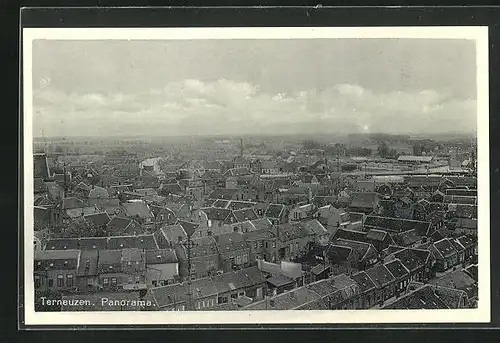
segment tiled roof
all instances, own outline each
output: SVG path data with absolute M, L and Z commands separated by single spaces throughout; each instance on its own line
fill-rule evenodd
M 385 265 L 379 265 L 371 268 L 366 271 L 371 280 L 373 281 L 378 288 L 382 288 L 384 287 L 395 280 L 395 278 L 389 270 Z
M 92 276 L 97 275 L 98 253 L 97 249 L 92 251 L 82 251 L 80 255 L 80 260 L 78 266 L 77 272 L 77 276 Z
M 299 238 L 303 238 L 314 235 L 314 232 L 300 223 L 288 224 L 289 223 L 281 225 L 277 228 L 278 236 L 281 241 L 285 242 Z
M 230 233 L 224 234 L 214 237 L 217 243 L 218 248 L 221 253 L 225 253 L 237 250 L 248 249 L 248 245 L 244 240 L 244 236 L 240 233 L 232 232 Z
M 162 228 L 160 228 L 167 240 L 174 244 L 180 241 L 183 241 L 187 239 L 187 235 L 183 228 L 180 224 L 177 224 L 173 225 L 169 225 Z
M 335 245 L 333 244 L 334 245 L 330 245 L 326 253 L 328 260 L 331 264 L 335 264 L 340 263 L 347 261 L 347 260 L 351 254 L 353 249 L 351 248 L 352 247 Z
M 73 250 L 78 249 L 78 240 L 75 238 L 55 238 L 57 239 L 52 239 L 46 242 L 45 249 L 46 250 Z
M 333 245 L 334 244 L 338 246 L 348 247 L 355 251 L 357 255 L 359 260 L 363 259 L 367 254 L 369 250 L 372 246 L 370 243 L 355 241 L 341 239 L 337 239 L 333 241 Z M 373 254 L 376 254 L 375 250 L 373 250 Z M 372 256 L 366 256 L 367 257 L 374 257 Z
M 109 223 L 111 219 L 110 219 L 109 215 L 105 212 L 101 212 L 103 213 L 89 214 L 91 215 L 85 215 L 84 218 L 87 222 L 98 227 L 105 226 Z
M 139 224 L 132 220 L 133 219 L 118 217 L 114 217 L 108 222 L 107 226 L 108 232 L 112 235 L 121 235 L 125 233 L 130 224 L 130 226 L 135 226 L 139 231 L 140 227 Z
M 433 244 L 433 245 L 438 252 L 441 256 L 441 257 L 445 258 L 454 254 L 456 254 L 456 250 L 451 242 L 451 240 L 447 238 L 445 238 Z
M 226 273 L 212 277 L 213 282 L 219 294 L 232 291 L 238 289 L 242 289 L 254 286 L 267 282 L 264 276 L 257 266 L 252 267 L 232 272 Z
M 258 203 L 252 202 L 243 201 L 239 201 L 232 200 L 229 204 L 229 208 L 233 210 L 238 210 L 252 208 Z
M 76 269 L 78 264 L 79 258 L 81 252 L 77 250 L 53 250 L 49 251 L 45 250 L 46 251 L 35 251 L 34 262 L 34 271 L 55 270 L 72 270 Z
M 405 295 L 394 302 L 384 306 L 383 309 L 447 309 L 448 305 L 441 299 L 437 295 L 435 291 L 431 285 L 425 285 Z
M 476 238 L 472 236 L 460 236 L 462 237 L 458 237 L 457 239 L 463 247 L 467 248 L 469 247 L 473 247 L 477 242 Z
M 122 265 L 121 261 L 122 257 L 122 250 L 99 250 L 98 267 L 98 274 L 107 273 L 119 273 L 122 269 Z
M 147 250 L 146 251 L 146 264 L 158 264 L 173 263 L 177 263 L 178 261 L 175 251 L 172 249 L 149 249 Z
M 89 192 L 88 197 L 89 198 L 109 198 L 109 194 L 107 190 L 105 188 L 97 186 L 93 186 Z
M 300 224 L 310 231 L 317 235 L 324 235 L 328 233 L 328 232 L 325 228 L 318 220 L 314 219 L 312 220 L 302 221 Z
M 258 217 L 254 210 L 250 208 L 245 209 L 237 210 L 233 211 L 233 214 L 238 222 L 242 222 L 250 220 L 254 220 L 258 219 Z
M 358 285 L 363 293 L 367 292 L 375 288 L 376 287 L 374 283 L 366 273 L 365 271 L 362 271 L 357 273 L 350 277 L 358 284 Z
M 184 194 L 181 187 L 178 183 L 172 183 L 170 184 L 162 184 L 159 191 L 160 195 L 167 196 L 171 194 L 176 194 L 180 195 Z
M 286 206 L 281 204 L 270 204 L 267 209 L 265 213 L 265 216 L 271 218 L 281 218 L 281 217 L 284 213 L 286 209 Z
M 452 289 L 458 289 L 466 292 L 470 298 L 477 294 L 477 284 L 475 280 L 463 270 L 458 270 L 448 273 L 432 282 L 439 286 L 446 287 Z
M 90 207 L 83 207 L 79 208 L 69 209 L 66 210 L 66 214 L 71 218 L 78 218 L 83 216 L 97 213 L 102 212 L 95 207 L 92 207 L 88 206 Z
M 409 275 L 409 270 L 402 264 L 400 260 L 396 259 L 391 261 L 384 264 L 386 267 L 396 279 L 404 278 L 405 277 Z
M 386 238 L 387 234 L 387 232 L 380 230 L 375 229 L 371 229 L 367 231 L 366 237 L 367 239 L 381 242 Z
M 211 208 L 202 208 L 201 210 L 206 213 L 207 217 L 209 220 L 218 221 L 224 221 L 232 214 L 232 210 L 226 209 L 210 207 Z
M 209 196 L 210 199 L 216 199 L 231 200 L 234 194 L 238 193 L 240 191 L 237 189 L 224 188 L 222 189 L 218 189 L 213 191 Z
M 104 237 L 90 237 L 86 238 L 79 238 L 78 241 L 78 249 L 85 251 L 103 250 L 107 249 L 107 246 L 108 238 Z
M 216 199 L 211 206 L 218 208 L 226 209 L 229 205 L 230 204 L 230 200 L 218 199 Z
M 411 272 L 423 266 L 425 262 L 421 260 L 419 256 L 417 256 L 413 250 L 409 249 L 405 249 L 394 253 L 394 256 L 399 259 L 404 266 Z
M 146 203 L 142 201 L 133 201 L 131 202 L 127 202 L 122 204 L 122 206 L 126 212 L 127 216 L 134 217 L 132 216 L 137 216 L 142 219 L 153 218 L 153 215 L 151 211 Z
M 375 202 L 378 197 L 377 193 L 371 192 L 355 192 L 351 194 L 351 204 L 350 206 L 354 208 L 373 208 Z
M 131 248 L 152 249 L 158 249 L 158 247 L 154 235 L 150 234 L 145 235 L 131 236 L 120 236 L 110 237 L 108 240 L 108 249 L 112 250 L 117 249 Z
M 475 196 L 462 196 L 450 195 L 446 195 L 444 199 L 445 204 L 446 203 L 461 204 L 476 205 L 478 204 L 477 197 Z
M 413 229 L 417 231 L 419 235 L 423 236 L 427 234 L 430 228 L 431 223 L 421 221 L 389 217 L 370 216 L 365 219 L 364 226 L 368 228 L 374 228 L 386 231 L 397 233 L 408 231 Z
M 63 199 L 63 203 L 62 208 L 65 209 L 72 209 L 84 207 L 84 202 L 81 200 L 75 197 L 69 197 Z
M 422 236 L 418 235 L 418 234 L 413 228 L 412 230 L 406 231 L 399 234 L 393 236 L 394 242 L 402 246 L 409 246 L 417 242 L 422 239 Z

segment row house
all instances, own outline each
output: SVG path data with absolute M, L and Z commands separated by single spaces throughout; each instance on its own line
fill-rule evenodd
M 408 293 L 391 303 L 386 304 L 382 309 L 401 310 L 414 310 L 427 309 L 431 310 L 442 309 L 458 309 L 469 308 L 469 302 L 466 292 L 456 289 L 427 284 L 412 284 Z
M 250 250 L 250 261 L 257 261 L 262 260 L 270 262 L 276 262 L 278 254 L 277 253 L 278 249 L 277 246 L 277 238 L 276 234 L 271 231 L 271 229 L 258 229 L 260 230 L 251 231 L 244 233 L 244 238 L 249 246 Z
M 106 237 L 91 237 L 69 238 L 54 238 L 47 240 L 47 241 L 43 249 L 48 251 L 53 250 L 72 250 L 72 249 L 85 251 L 90 250 L 112 250 L 126 248 L 153 249 L 158 249 L 156 238 L 153 234 L 146 234 L 144 235 L 116 236 Z
M 317 281 L 313 283 L 297 288 L 288 291 L 257 302 L 253 302 L 241 310 L 321 310 L 352 309 L 357 308 L 360 291 L 359 286 L 350 278 L 344 275 L 339 275 L 332 278 Z
M 334 275 L 344 274 L 351 275 L 359 270 L 363 270 L 375 264 L 378 260 L 378 253 L 372 244 L 344 239 L 337 238 L 332 241 L 325 250 L 325 261 L 330 267 L 331 274 Z
M 191 278 L 202 278 L 216 273 L 217 271 L 222 270 L 218 246 L 216 241 L 211 237 L 200 238 L 192 239 L 190 249 L 188 249 L 188 241 L 185 241 L 175 246 L 175 252 L 179 262 L 179 274 L 181 278 L 185 279 L 189 276 L 188 253 L 191 257 Z
M 349 210 L 353 212 L 359 212 L 369 214 L 374 212 L 378 212 L 379 206 L 380 198 L 378 194 L 374 192 L 353 192 L 350 196 L 350 203 Z
M 392 234 L 399 234 L 406 231 L 414 230 L 420 236 L 426 236 L 430 235 L 431 231 L 431 223 L 422 221 L 413 220 L 391 217 L 367 216 L 364 222 L 364 226 L 365 230 L 372 229 L 376 229 L 386 231 Z
M 73 290 L 76 286 L 76 280 L 80 259 L 81 251 L 72 249 L 74 250 L 41 251 L 36 251 L 34 257 L 34 281 L 35 289 L 40 290 L 58 290 L 62 291 L 67 290 Z
M 154 287 L 172 284 L 179 278 L 179 266 L 177 256 L 174 249 L 150 249 L 146 250 L 146 283 L 148 287 Z
M 448 273 L 432 282 L 435 286 L 451 289 L 459 290 L 464 292 L 467 296 L 467 300 L 466 307 L 476 307 L 476 304 L 478 296 L 478 285 L 476 280 L 472 277 L 464 270 L 457 270 L 452 272 Z
M 359 302 L 359 308 L 364 309 L 368 309 L 376 305 L 376 295 L 375 295 L 377 288 L 374 282 L 368 275 L 366 271 L 359 271 L 350 277 L 356 282 L 359 287 L 360 291 Z
M 443 272 L 460 264 L 472 258 L 476 248 L 476 242 L 475 238 L 468 236 L 462 236 L 456 239 L 450 238 L 444 238 L 430 245 L 428 249 L 436 256 L 436 271 Z
M 261 300 L 266 292 L 265 278 L 256 266 L 215 276 L 192 280 L 190 288 L 187 282 L 153 288 L 149 290 L 144 299 L 150 301 L 155 305 L 150 309 L 160 311 L 211 310 L 219 309 L 219 305 L 231 304 L 243 298 L 250 298 L 251 301 L 257 301 Z M 191 310 L 189 307 L 188 293 L 192 294 Z
M 244 235 L 242 233 L 235 232 L 213 237 L 216 242 L 219 254 L 221 269 L 226 272 L 237 270 L 248 267 L 252 262 L 250 259 L 250 247 L 244 239 Z
M 427 250 L 412 248 L 395 247 L 391 246 L 386 250 L 387 252 L 384 258 L 384 262 L 390 262 L 391 260 L 398 259 L 410 273 L 410 281 L 426 282 L 433 277 L 433 272 L 436 261 L 434 254 Z
M 366 273 L 371 280 L 372 280 L 376 287 L 374 296 L 375 298 L 375 303 L 380 306 L 384 304 L 384 302 L 393 297 L 396 293 L 396 279 L 390 271 L 385 264 L 375 266 L 366 270 Z
M 392 237 L 386 232 L 381 230 L 371 229 L 367 231 L 363 231 L 346 229 L 339 229 L 333 236 L 334 239 L 343 239 L 353 241 L 363 242 L 367 243 L 372 244 L 377 251 L 380 252 L 385 249 L 394 244 Z
M 99 288 L 110 291 L 129 290 L 143 290 L 147 288 L 146 283 L 146 265 L 145 250 L 136 248 L 126 248 L 118 250 L 105 250 L 99 251 L 99 255 L 97 268 Z
M 307 253 L 316 240 L 316 234 L 308 228 L 300 223 L 288 224 L 279 225 L 275 227 L 277 237 L 278 251 L 278 260 L 290 261 L 301 257 Z

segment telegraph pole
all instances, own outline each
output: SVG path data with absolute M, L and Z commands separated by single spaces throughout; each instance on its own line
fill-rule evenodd
M 187 310 L 189 311 L 193 311 L 194 309 L 193 305 L 192 288 L 192 267 L 191 252 L 192 242 L 191 238 L 195 230 L 195 229 L 190 227 L 185 229 L 186 234 L 188 239 L 187 241 L 188 245 L 187 249 L 188 259 L 188 280 L 187 301 Z
M 192 267 L 191 256 L 191 237 L 192 236 L 188 235 L 188 281 L 187 304 L 187 308 L 188 312 L 193 310 L 192 293 L 192 279 L 191 281 L 192 276 L 191 271 Z

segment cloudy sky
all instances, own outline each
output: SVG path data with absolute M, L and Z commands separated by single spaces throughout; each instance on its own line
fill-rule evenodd
M 463 40 L 367 39 L 309 39 L 303 40 L 112 41 L 70 41 L 36 40 L 33 46 L 34 136 L 61 136 L 164 135 L 213 134 L 377 132 L 402 133 L 474 132 L 476 128 L 476 67 L 474 42 Z

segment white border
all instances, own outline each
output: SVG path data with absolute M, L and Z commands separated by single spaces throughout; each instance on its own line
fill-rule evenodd
M 351 28 L 166 28 L 105 28 L 23 29 L 24 111 L 24 222 L 26 228 L 33 227 L 33 175 L 32 118 L 32 41 L 36 39 L 65 40 L 163 40 L 208 39 L 300 39 L 335 38 L 414 38 L 437 39 L 468 39 L 476 41 L 477 65 L 477 95 L 478 183 L 478 202 L 479 303 L 477 309 L 451 310 L 353 310 L 331 311 L 231 311 L 209 312 L 76 312 L 46 313 L 34 312 L 33 262 L 33 230 L 25 230 L 24 235 L 25 282 L 24 309 L 26 325 L 83 325 L 185 324 L 299 324 L 417 323 L 485 323 L 490 321 L 490 302 L 489 175 L 489 134 L 488 27 L 464 27 L 373 27 Z

